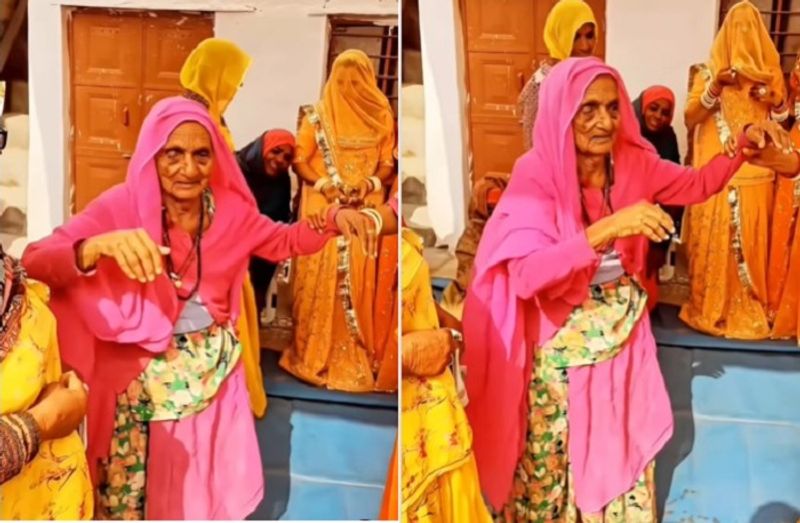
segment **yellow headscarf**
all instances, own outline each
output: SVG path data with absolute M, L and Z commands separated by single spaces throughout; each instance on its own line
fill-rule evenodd
M 715 75 L 720 71 L 729 68 L 734 68 L 738 73 L 751 80 L 766 84 L 784 100 L 786 94 L 779 53 L 770 37 L 769 33 L 757 8 L 747 0 L 743 0 L 732 7 L 726 16 L 712 46 L 710 67 Z
M 596 29 L 597 24 L 590 6 L 582 0 L 561 0 L 549 11 L 544 28 L 544 40 L 550 56 L 559 60 L 564 60 L 571 55 L 576 33 L 585 23 L 593 23 Z
M 220 128 L 224 137 L 233 150 L 234 146 L 232 137 L 229 131 L 223 123 L 222 116 L 236 94 L 252 61 L 249 55 L 232 42 L 218 38 L 208 38 L 200 43 L 191 53 L 186 60 L 180 72 L 180 81 L 183 88 L 190 91 L 203 98 L 208 104 L 210 114 Z
M 392 109 L 388 99 L 378 87 L 371 59 L 363 51 L 350 49 L 339 54 L 334 62 L 328 79 L 324 87 L 321 103 L 326 124 L 335 135 L 336 141 L 340 147 L 347 147 L 348 143 L 376 142 L 393 132 L 394 124 Z

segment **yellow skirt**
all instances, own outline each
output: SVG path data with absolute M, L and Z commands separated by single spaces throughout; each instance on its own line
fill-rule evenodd
M 242 347 L 242 357 L 251 410 L 255 416 L 260 418 L 265 414 L 267 406 L 267 399 L 260 364 L 260 357 L 261 353 L 259 321 L 254 290 L 248 274 L 244 280 L 240 308 L 240 316 L 237 323 L 238 336 Z

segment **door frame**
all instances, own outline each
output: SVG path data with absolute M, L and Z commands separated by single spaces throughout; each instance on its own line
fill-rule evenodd
M 71 128 L 70 103 L 71 99 L 69 65 L 68 19 L 72 10 L 81 7 L 118 8 L 122 7 L 139 10 L 205 12 L 215 14 L 215 27 L 217 14 L 250 13 L 257 11 L 248 0 L 176 0 L 167 6 L 161 0 L 50 0 L 28 2 L 29 44 L 29 108 L 30 119 L 28 183 L 28 241 L 35 241 L 47 235 L 69 218 L 70 189 L 72 180 L 70 142 Z

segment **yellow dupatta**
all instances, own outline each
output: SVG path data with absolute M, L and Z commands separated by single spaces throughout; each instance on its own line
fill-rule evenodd
M 235 152 L 235 147 L 232 136 L 224 121 L 223 115 L 237 93 L 252 62 L 251 57 L 233 42 L 218 38 L 208 38 L 200 43 L 189 55 L 180 72 L 180 80 L 182 87 L 205 101 L 211 116 L 217 124 L 228 146 Z M 242 355 L 251 409 L 257 417 L 263 416 L 268 405 L 260 365 L 260 340 L 259 321 L 255 298 L 255 294 L 249 275 L 244 279 L 237 330 L 242 347 Z

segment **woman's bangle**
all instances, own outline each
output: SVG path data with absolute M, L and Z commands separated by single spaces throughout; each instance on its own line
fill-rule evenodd
M 789 116 L 789 109 L 788 104 L 784 101 L 777 107 L 773 107 L 770 112 L 771 117 L 773 121 L 780 123 L 784 122 Z
M 375 226 L 376 233 L 380 233 L 383 228 L 383 221 L 382 217 L 379 212 L 374 209 L 370 208 L 363 208 L 360 212 L 365 215 L 372 219 Z
M 319 178 L 315 183 L 313 187 L 316 192 L 322 192 L 328 185 L 332 183 L 331 179 L 326 176 Z
M 703 106 L 704 107 L 709 110 L 713 110 L 717 103 L 719 99 L 719 94 L 714 94 L 710 85 L 703 93 L 700 98 L 700 101 Z
M 382 181 L 376 176 L 371 176 L 368 180 L 371 182 L 372 186 L 372 192 L 377 192 L 381 190 L 383 186 Z

